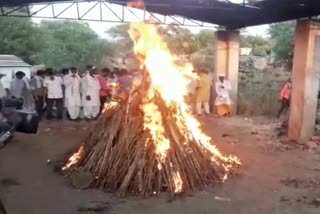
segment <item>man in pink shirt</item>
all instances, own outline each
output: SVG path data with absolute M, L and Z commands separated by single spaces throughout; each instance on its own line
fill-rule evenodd
M 110 71 L 108 68 L 103 68 L 100 73 L 100 74 L 98 78 L 100 86 L 100 112 L 102 111 L 104 107 L 104 103 L 110 98 L 110 88 L 108 86 L 107 82 Z

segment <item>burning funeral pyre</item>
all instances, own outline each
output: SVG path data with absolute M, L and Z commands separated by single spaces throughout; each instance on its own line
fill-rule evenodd
M 67 161 L 62 170 L 66 173 L 71 173 L 78 168 L 91 172 L 95 177 L 92 187 L 118 193 L 122 195 L 140 195 L 147 196 L 166 191 L 173 194 L 195 190 L 213 183 L 224 181 L 227 177 L 241 162 L 235 157 L 222 155 L 212 143 L 212 139 L 201 131 L 200 124 L 192 114 L 184 100 L 187 91 L 188 77 L 195 75 L 191 64 L 177 65 L 175 61 L 175 56 L 171 54 L 158 31 L 157 26 L 145 23 L 133 23 L 128 31 L 134 43 L 134 50 L 136 55 L 141 61 L 143 68 L 141 81 L 136 81 L 128 97 L 119 101 L 112 101 L 106 104 L 104 112 L 91 132 L 80 147 Z

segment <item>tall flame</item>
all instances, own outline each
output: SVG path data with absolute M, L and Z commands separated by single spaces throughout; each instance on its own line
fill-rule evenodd
M 165 137 L 164 128 L 162 121 L 162 116 L 157 106 L 154 102 L 154 93 L 158 92 L 169 108 L 175 108 L 177 124 L 187 135 L 191 134 L 193 139 L 203 148 L 207 150 L 212 156 L 211 160 L 216 163 L 223 166 L 227 173 L 234 163 L 240 164 L 240 161 L 235 157 L 230 156 L 228 157 L 223 156 L 217 148 L 213 145 L 210 137 L 203 133 L 200 127 L 200 122 L 193 116 L 183 98 L 188 94 L 189 77 L 198 78 L 193 72 L 193 67 L 191 63 L 186 63 L 182 66 L 175 63 L 176 57 L 169 50 L 158 31 L 157 26 L 146 23 L 131 23 L 129 31 L 130 36 L 134 42 L 134 51 L 137 56 L 143 56 L 141 61 L 150 75 L 151 83 L 148 93 L 148 101 L 141 108 L 144 113 L 144 128 L 149 130 L 151 136 L 156 148 L 156 153 L 161 163 L 165 160 L 167 151 L 170 149 L 170 141 Z M 173 176 L 175 192 L 181 192 L 183 184 L 179 172 L 176 172 Z
M 159 110 L 158 112 L 158 106 L 153 103 L 147 103 L 142 106 L 142 107 L 144 114 L 144 129 L 148 129 L 149 130 L 152 137 L 152 141 L 155 142 L 156 146 L 156 153 L 160 158 L 161 162 L 165 160 L 167 150 L 170 148 L 170 143 L 168 139 L 164 136 L 164 127 L 162 123 L 162 116 L 160 112 Z M 160 164 L 159 166 L 159 170 L 161 168 Z

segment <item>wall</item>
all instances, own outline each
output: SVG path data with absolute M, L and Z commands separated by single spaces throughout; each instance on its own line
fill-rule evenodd
M 289 138 L 298 142 L 306 142 L 313 136 L 316 117 L 317 103 L 318 99 L 317 98 L 318 93 L 320 72 L 319 68 L 320 64 L 320 24 L 307 20 L 298 20 L 296 27 L 295 42 L 293 66 L 292 78 L 292 87 L 290 111 L 289 124 Z

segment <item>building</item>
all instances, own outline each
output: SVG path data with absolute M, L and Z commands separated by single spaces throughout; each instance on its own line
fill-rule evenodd
M 5 88 L 9 88 L 10 86 L 10 82 L 14 77 L 16 72 L 19 71 L 23 71 L 29 79 L 31 75 L 31 66 L 18 57 L 13 55 L 0 55 L 0 73 L 5 75 L 1 80 Z
M 240 55 L 243 56 L 249 56 L 251 54 L 252 50 L 252 48 L 244 47 L 242 48 L 240 48 Z

